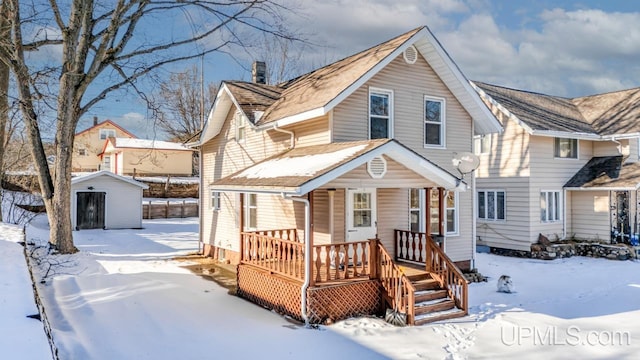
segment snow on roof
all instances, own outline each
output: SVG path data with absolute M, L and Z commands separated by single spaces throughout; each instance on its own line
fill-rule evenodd
M 74 184 L 80 183 L 100 176 L 109 176 L 115 179 L 134 185 L 138 186 L 144 189 L 148 189 L 148 185 L 132 179 L 118 175 L 106 170 L 101 171 L 86 173 L 78 176 L 72 177 L 71 183 Z
M 182 150 L 191 151 L 193 150 L 180 143 L 171 142 L 155 140 L 143 139 L 121 138 L 115 138 L 115 142 L 114 147 L 121 148 L 131 148 L 152 149 L 175 150 Z
M 298 176 L 311 177 L 315 175 L 319 172 L 331 166 L 339 163 L 351 157 L 355 154 L 367 147 L 367 143 L 358 145 L 328 153 L 304 155 L 305 156 L 275 158 L 258 164 L 249 168 L 232 177 L 235 178 L 247 178 L 252 179 L 285 177 Z

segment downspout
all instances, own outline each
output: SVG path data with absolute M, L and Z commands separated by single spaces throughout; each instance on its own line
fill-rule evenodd
M 295 142 L 294 137 L 295 139 L 295 133 L 292 131 L 282 129 L 277 126 L 277 123 L 274 123 L 272 128 L 271 129 L 275 131 L 287 134 L 291 135 L 290 136 L 290 145 L 289 149 L 293 149 L 295 146 Z
M 476 230 L 477 222 L 476 218 L 477 214 L 477 207 L 476 182 L 476 178 L 475 171 L 471 172 L 472 200 L 472 252 L 471 265 L 471 269 L 476 269 L 476 258 L 477 236 L 477 228 Z
M 199 170 L 199 201 L 198 205 L 199 219 L 199 229 L 198 250 L 198 254 L 204 255 L 203 236 L 203 213 L 204 215 L 203 206 L 203 196 L 205 193 L 203 189 L 204 184 L 203 163 L 203 153 L 202 149 L 203 145 L 201 143 L 198 150 L 199 152 L 198 166 Z
M 311 254 L 312 250 L 310 240 L 311 223 L 310 214 L 310 205 L 309 200 L 303 198 L 293 197 L 283 193 L 282 196 L 286 199 L 303 203 L 305 207 L 305 227 L 304 234 L 305 252 L 304 256 L 305 266 L 305 278 L 301 290 L 301 315 L 305 322 L 305 326 L 309 327 L 309 320 L 308 320 L 306 304 L 307 298 L 307 292 L 311 279 L 312 274 L 308 271 L 311 267 Z
M 567 198 L 567 190 L 563 188 L 563 200 L 564 204 L 563 209 L 563 223 L 562 236 L 562 240 L 566 240 L 567 228 L 567 207 L 568 203 Z

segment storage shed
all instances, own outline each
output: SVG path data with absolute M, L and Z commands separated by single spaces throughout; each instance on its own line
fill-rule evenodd
M 72 225 L 75 230 L 90 229 L 109 229 L 142 228 L 142 202 L 143 192 L 148 186 L 137 181 L 105 171 L 99 171 L 72 178 L 71 191 L 71 209 Z

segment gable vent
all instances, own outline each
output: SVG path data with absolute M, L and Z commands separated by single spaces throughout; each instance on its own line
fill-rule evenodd
M 367 164 L 367 170 L 370 176 L 375 179 L 380 179 L 386 174 L 387 170 L 387 165 L 386 161 L 381 155 L 370 160 Z
M 414 45 L 411 46 L 404 50 L 403 55 L 404 59 L 407 64 L 414 64 L 417 60 L 418 56 L 418 52 Z

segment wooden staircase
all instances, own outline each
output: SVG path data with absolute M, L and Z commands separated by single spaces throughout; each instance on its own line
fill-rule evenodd
M 455 301 L 449 297 L 448 291 L 440 287 L 439 281 L 433 279 L 430 273 L 425 271 L 402 265 L 401 268 L 411 282 L 414 288 L 413 297 L 413 304 L 408 304 L 408 306 L 413 306 L 413 311 L 409 311 L 413 316 L 413 325 L 421 325 L 432 322 L 465 316 L 465 311 L 456 307 Z

